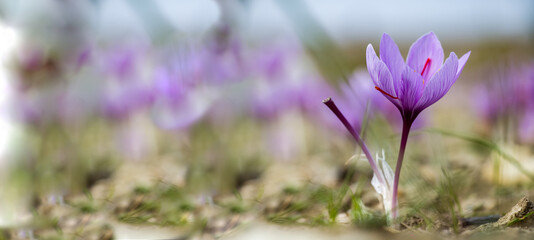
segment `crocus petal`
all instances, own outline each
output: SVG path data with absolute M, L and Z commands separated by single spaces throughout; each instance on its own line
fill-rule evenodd
M 367 65 L 371 78 L 377 87 L 388 94 L 382 94 L 398 107 L 400 106 L 396 98 L 396 93 L 393 82 L 393 79 L 390 72 L 385 63 L 380 60 L 377 56 L 371 44 L 369 44 L 367 48 Z
M 445 62 L 443 66 L 426 84 L 421 98 L 416 106 L 416 111 L 419 112 L 431 105 L 443 97 L 447 93 L 450 88 L 455 82 L 457 78 L 458 59 L 455 53 L 451 52 L 450 56 Z
M 398 91 L 400 87 L 400 82 L 401 74 L 405 65 L 404 60 L 397 46 L 392 38 L 386 33 L 384 33 L 381 40 L 380 45 L 380 59 L 385 63 L 392 75 L 395 89 Z
M 401 92 L 400 98 L 402 103 L 403 109 L 408 110 L 414 109 L 414 108 L 421 97 L 422 96 L 424 80 L 422 76 L 410 67 L 406 65 L 402 73 L 401 78 L 401 88 L 400 92 Z
M 375 76 L 373 76 L 373 72 L 374 73 L 377 66 L 380 61 L 380 60 L 377 56 L 375 51 L 372 45 L 370 43 L 367 47 L 366 52 L 366 63 L 368 70 L 368 71 L 371 76 L 373 83 L 374 81 L 375 86 L 379 86 L 380 85 L 378 81 L 376 80 L 379 79 Z
M 379 170 L 378 173 L 381 177 L 377 176 L 377 173 L 373 174 L 373 177 L 371 183 L 373 187 L 378 194 L 382 195 L 383 201 L 383 205 L 387 216 L 389 217 L 393 216 L 391 210 L 393 198 L 392 199 L 393 193 L 394 175 L 393 171 L 385 159 L 385 154 L 383 149 L 382 152 L 382 157 L 379 156 L 377 152 L 376 159 Z M 383 179 L 384 181 L 382 184 L 378 179 Z
M 471 51 L 469 51 L 461 57 L 458 61 L 458 68 L 456 76 L 457 79 L 462 72 L 465 65 L 467 61 L 470 56 Z
M 444 55 L 443 50 L 441 44 L 436 36 L 433 32 L 424 35 L 414 42 L 410 48 L 406 61 L 407 66 L 408 65 L 418 73 L 421 74 L 428 59 L 431 59 L 430 65 L 424 70 L 423 78 L 427 80 L 431 78 L 441 67 L 443 63 Z

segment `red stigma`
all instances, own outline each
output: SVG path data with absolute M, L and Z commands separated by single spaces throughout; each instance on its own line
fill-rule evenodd
M 427 59 L 422 70 L 421 75 L 422 77 L 424 73 L 428 66 L 429 67 L 431 63 L 431 58 L 427 58 Z
M 375 85 L 375 89 L 388 96 L 394 99 L 398 99 L 398 97 L 395 97 L 389 94 L 380 88 L 376 86 Z

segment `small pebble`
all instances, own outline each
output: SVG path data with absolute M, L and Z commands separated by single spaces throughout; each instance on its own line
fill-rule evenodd
M 350 217 L 345 213 L 341 213 L 337 215 L 335 220 L 336 220 L 337 223 L 346 224 L 350 224 L 351 222 Z

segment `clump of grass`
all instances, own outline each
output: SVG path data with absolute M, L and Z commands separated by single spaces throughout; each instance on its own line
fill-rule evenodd
M 171 186 L 167 186 L 160 189 L 157 189 L 156 195 L 157 195 L 162 198 L 169 200 L 182 200 L 186 197 L 185 196 L 184 190 L 176 186 L 172 185 Z
M 330 191 L 328 194 L 327 206 L 328 216 L 331 223 L 335 223 L 336 222 L 336 218 L 340 212 L 341 209 L 343 205 L 343 200 L 347 193 L 349 189 L 348 185 L 343 183 L 340 189 L 336 191 L 337 190 Z
M 70 204 L 78 209 L 81 213 L 94 213 L 99 211 L 101 207 L 94 199 L 90 192 L 89 191 L 85 191 L 85 193 L 86 199 L 84 199 L 78 202 L 74 202 Z
M 293 186 L 287 186 L 283 188 L 280 194 L 277 198 L 282 199 L 274 212 L 267 215 L 266 220 L 278 224 L 297 224 L 308 225 L 325 224 L 324 216 L 320 215 L 320 211 L 315 211 L 314 205 L 322 205 L 328 200 L 324 195 L 329 189 L 325 187 L 316 188 L 309 185 L 298 188 Z M 322 201 L 316 201 L 319 197 Z
M 300 217 L 294 216 L 288 216 L 277 214 L 275 215 L 269 216 L 267 219 L 271 222 L 278 224 L 288 225 L 289 224 L 295 224 L 298 222 L 299 218 Z
M 289 206 L 289 210 L 290 209 L 295 212 L 303 212 L 310 207 L 310 204 L 306 201 L 294 201 L 296 202 L 292 202 Z
M 150 188 L 146 186 L 136 186 L 134 189 L 134 193 L 137 194 L 146 194 L 150 193 Z
M 387 226 L 388 222 L 387 216 L 370 211 L 366 207 L 361 199 L 361 192 L 359 191 L 362 185 L 358 185 L 359 187 L 353 194 L 352 192 L 351 198 L 350 217 L 352 221 L 356 226 L 364 228 L 381 228 Z
M 86 201 L 88 202 L 83 202 L 79 204 L 78 205 L 79 210 L 83 213 L 94 213 L 98 211 L 99 209 L 94 202 L 90 201 Z
M 232 203 L 228 205 L 228 209 L 230 213 L 235 214 L 239 214 L 243 213 L 247 211 L 247 208 L 245 207 L 243 203 L 239 202 L 237 203 Z
M 462 211 L 461 203 L 460 203 L 458 195 L 458 191 L 457 187 L 461 185 L 458 181 L 454 181 L 452 176 L 444 169 L 442 169 L 443 176 L 443 180 L 440 185 L 438 189 L 439 194 L 444 201 L 443 202 L 448 210 L 452 219 L 452 226 L 455 233 L 458 233 L 459 229 L 459 223 L 457 213 L 461 215 Z M 460 178 L 455 178 L 458 179 Z
M 187 212 L 192 211 L 196 208 L 195 207 L 192 203 L 188 202 L 183 202 L 178 205 L 178 209 L 176 209 L 182 212 Z
M 175 213 L 171 213 L 169 214 L 165 214 L 163 218 L 162 225 L 179 226 L 181 226 L 187 224 L 188 222 L 187 217 L 186 219 L 183 215 L 173 214 Z
M 132 224 L 140 224 L 147 223 L 151 216 L 145 216 L 147 215 L 141 216 L 136 216 L 129 214 L 121 214 L 123 215 L 119 215 L 118 219 L 122 222 Z
M 133 190 L 133 194 L 138 196 L 135 201 L 140 201 L 137 203 L 132 203 L 125 213 L 120 214 L 118 218 L 119 221 L 132 224 L 143 224 L 166 225 L 183 225 L 187 223 L 187 219 L 184 214 L 192 211 L 197 208 L 189 200 L 184 190 L 177 186 L 165 183 L 159 183 L 152 187 L 138 186 Z
M 282 191 L 284 194 L 291 195 L 295 195 L 299 194 L 301 190 L 298 188 L 294 186 L 288 186 L 284 187 Z
M 503 160 L 507 161 L 519 171 L 533 181 L 534 181 L 534 174 L 522 166 L 519 160 L 518 160 L 504 150 L 496 143 L 485 139 L 480 137 L 457 133 L 440 129 L 431 129 L 426 132 L 440 134 L 442 135 L 466 141 L 478 146 L 485 148 L 496 153 L 503 158 Z
M 286 188 L 281 192 L 285 195 L 287 195 L 292 199 L 286 208 L 281 209 L 277 212 L 268 216 L 266 220 L 278 224 L 292 224 L 312 226 L 332 225 L 336 223 L 337 217 L 344 212 L 348 212 L 350 218 L 354 224 L 360 227 L 371 228 L 380 228 L 387 225 L 387 218 L 382 214 L 370 211 L 364 206 L 361 200 L 361 191 L 357 190 L 354 194 L 349 187 L 348 183 L 342 183 L 338 188 L 333 188 L 321 185 L 317 186 L 309 184 L 290 194 L 288 194 Z M 325 215 L 323 209 L 327 210 Z

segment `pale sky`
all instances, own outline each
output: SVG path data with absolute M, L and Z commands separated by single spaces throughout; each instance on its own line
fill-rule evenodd
M 429 0 L 307 0 L 302 0 L 314 17 L 335 40 L 339 42 L 375 39 L 386 31 L 398 41 L 410 41 L 426 32 L 433 31 L 443 39 L 469 41 L 478 41 L 488 38 L 532 37 L 534 26 L 534 0 L 449 0 L 445 1 Z M 220 13 L 217 4 L 214 0 L 154 0 L 164 16 L 176 27 L 185 33 L 200 34 L 207 31 L 217 22 Z M 275 0 L 250 0 L 246 9 L 240 18 L 245 36 L 259 38 L 276 35 L 290 35 L 294 33 L 289 20 Z M 99 0 L 100 11 L 89 10 L 86 17 L 95 25 L 102 36 L 125 33 L 142 33 L 147 32 L 139 18 L 127 3 L 128 0 Z M 44 6 L 48 3 L 62 1 L 50 0 L 35 1 L 31 0 L 22 0 L 16 1 L 0 0 L 9 21 L 20 23 L 28 22 L 28 18 L 38 19 L 39 15 L 56 19 L 58 11 Z M 83 3 L 77 2 L 81 9 L 91 9 L 92 5 L 87 2 Z

